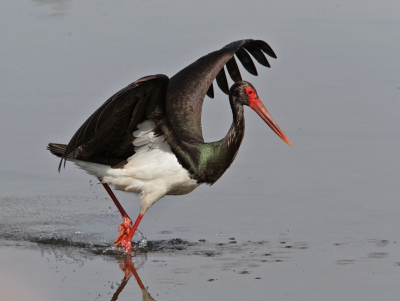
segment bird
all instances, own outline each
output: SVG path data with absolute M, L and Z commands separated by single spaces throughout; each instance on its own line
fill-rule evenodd
M 265 55 L 277 59 L 276 55 L 270 46 L 263 40 L 244 39 L 230 43 L 219 50 L 207 54 L 183 69 L 170 78 L 163 74 L 145 76 L 130 84 L 113 95 L 94 112 L 75 133 L 68 144 L 49 143 L 47 148 L 52 154 L 61 158 L 58 168 L 59 173 L 67 161 L 71 161 L 80 168 L 99 179 L 122 215 L 122 223 L 118 228 L 119 234 L 114 242 L 114 246 L 121 246 L 126 253 L 132 252 L 132 239 L 143 216 L 151 206 L 166 195 L 182 195 L 190 193 L 201 184 L 213 184 L 221 177 L 234 161 L 244 136 L 245 127 L 244 106 L 248 106 L 257 113 L 266 124 L 287 144 L 292 145 L 259 98 L 256 88 L 249 82 L 243 80 L 235 57 L 251 75 L 258 75 L 252 56 L 262 66 L 271 67 Z M 206 95 L 214 99 L 213 80 L 228 97 L 233 117 L 232 123 L 227 134 L 219 141 L 205 142 L 202 133 L 201 119 L 203 103 Z M 119 190 L 140 194 L 140 211 L 134 223 L 117 199 L 109 185 Z M 233 82 L 229 89 L 225 68 Z

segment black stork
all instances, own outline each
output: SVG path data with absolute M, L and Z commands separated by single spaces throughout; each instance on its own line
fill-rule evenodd
M 60 172 L 63 161 L 71 160 L 79 167 L 98 178 L 107 191 L 122 215 L 123 221 L 119 228 L 119 234 L 114 243 L 123 247 L 125 251 L 130 252 L 132 238 L 144 214 L 153 204 L 166 195 L 182 195 L 191 192 L 202 183 L 213 184 L 220 178 L 233 162 L 243 139 L 245 127 L 244 118 L 244 104 L 253 109 L 284 142 L 291 145 L 288 139 L 276 123 L 259 98 L 255 87 L 247 81 L 243 81 L 236 61 L 235 55 L 249 73 L 257 76 L 257 71 L 250 54 L 263 66 L 271 67 L 264 53 L 272 58 L 276 58 L 274 51 L 267 43 L 261 40 L 248 39 L 233 42 L 220 49 L 202 57 L 170 78 L 160 74 L 143 77 L 124 88 L 112 96 L 91 115 L 76 132 L 68 144 L 49 143 L 47 148 L 53 154 L 61 158 L 58 170 Z M 229 96 L 229 100 L 233 115 L 233 122 L 226 136 L 221 140 L 205 144 L 202 134 L 201 117 L 203 103 L 206 93 L 209 97 L 214 98 L 213 82 L 214 78 L 222 91 Z M 111 190 L 109 184 L 120 190 L 138 193 L 141 197 L 141 210 L 134 224 L 120 204 Z M 229 90 L 224 65 L 234 83 Z

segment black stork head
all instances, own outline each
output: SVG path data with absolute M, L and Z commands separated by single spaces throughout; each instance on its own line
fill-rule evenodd
M 274 132 L 285 142 L 289 145 L 292 144 L 274 120 L 264 105 L 259 98 L 256 90 L 254 86 L 250 83 L 246 81 L 240 81 L 235 83 L 234 83 L 230 89 L 229 94 L 231 97 L 234 104 L 244 105 L 248 106 L 255 111 Z

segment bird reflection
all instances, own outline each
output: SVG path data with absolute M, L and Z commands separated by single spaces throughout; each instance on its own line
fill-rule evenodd
M 119 267 L 124 273 L 124 277 L 121 282 L 121 283 L 111 299 L 111 301 L 113 301 L 117 300 L 119 295 L 125 287 L 132 275 L 135 277 L 136 281 L 140 288 L 142 292 L 142 300 L 145 301 L 154 301 L 154 300 L 151 296 L 147 291 L 147 290 L 143 284 L 132 262 L 132 257 L 128 256 L 124 257 L 126 258 L 121 258 Z
M 141 280 L 137 272 L 137 269 L 141 268 L 145 263 L 147 259 L 146 253 L 137 252 L 134 256 L 125 254 L 122 255 L 120 250 L 118 250 L 113 247 L 112 248 L 101 246 L 97 246 L 90 248 L 82 248 L 72 245 L 59 244 L 37 243 L 37 245 L 43 258 L 46 255 L 50 255 L 54 256 L 57 262 L 62 264 L 57 266 L 61 267 L 64 264 L 70 264 L 71 260 L 81 268 L 84 268 L 85 263 L 99 258 L 99 254 L 104 260 L 115 262 L 116 259 L 119 264 L 119 268 L 124 274 L 123 278 L 117 289 L 112 296 L 111 301 L 117 300 L 121 293 L 125 288 L 128 282 L 133 275 L 142 293 L 142 301 L 154 301 Z

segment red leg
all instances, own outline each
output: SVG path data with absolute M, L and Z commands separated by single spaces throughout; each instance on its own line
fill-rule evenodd
M 129 236 L 131 237 L 132 240 L 133 235 L 129 235 L 131 232 L 132 221 L 131 219 L 121 205 L 112 191 L 107 183 L 101 183 L 108 193 L 118 209 L 122 215 L 123 221 L 119 227 L 118 230 L 120 233 L 116 239 L 115 238 L 114 244 L 117 246 L 123 242 L 124 240 L 123 247 L 126 249 L 124 246 L 126 240 L 125 238 Z M 133 234 L 137 230 L 135 229 L 134 229 Z M 99 178 L 100 182 L 102 181 Z
M 132 247 L 131 242 L 134 235 L 140 222 L 143 217 L 143 214 L 139 213 L 139 214 L 134 224 L 130 230 L 130 231 L 122 240 L 122 245 L 125 250 L 130 253 L 132 249 Z

